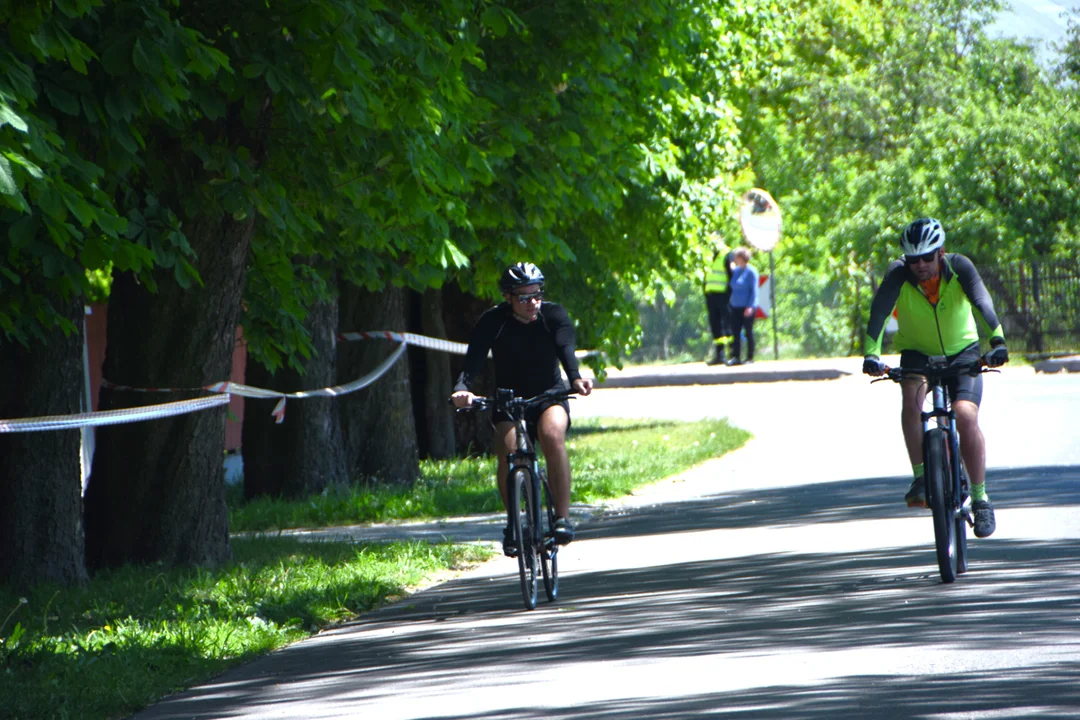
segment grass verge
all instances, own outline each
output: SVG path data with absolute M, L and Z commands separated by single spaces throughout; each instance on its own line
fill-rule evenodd
M 494 490 L 494 460 L 483 456 L 445 461 L 424 462 L 421 466 L 422 477 L 411 488 L 370 486 L 336 488 L 299 502 L 262 497 L 244 504 L 238 489 L 234 489 L 230 512 L 230 528 L 236 532 L 320 527 L 489 513 L 501 511 L 501 504 Z M 693 422 L 585 418 L 574 420 L 567 439 L 573 479 L 572 500 L 579 503 L 592 503 L 629 494 L 634 489 L 685 470 L 742 446 L 750 437 L 748 432 L 731 426 L 724 420 L 709 419 Z
M 21 592 L 0 584 L 0 715 L 20 720 L 75 720 L 125 717 L 171 693 L 203 682 L 227 669 L 397 599 L 441 572 L 469 567 L 491 556 L 491 548 L 471 545 L 430 545 L 423 542 L 364 545 L 305 541 L 284 537 L 258 535 L 232 539 L 233 562 L 213 570 L 138 565 L 97 573 L 85 588 L 38 587 Z M 590 503 L 616 497 L 742 446 L 750 435 L 716 420 L 686 423 L 660 421 L 576 420 L 568 439 L 576 501 Z M 300 502 L 258 501 L 231 508 L 232 530 L 270 530 L 493 512 L 501 508 L 493 488 L 491 458 L 471 458 L 457 461 L 423 463 L 423 477 L 411 491 L 354 487 Z

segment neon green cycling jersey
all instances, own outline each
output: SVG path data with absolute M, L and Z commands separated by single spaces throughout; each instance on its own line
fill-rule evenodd
M 945 254 L 941 269 L 941 278 L 938 302 L 933 305 L 920 289 L 914 275 L 901 259 L 890 265 L 873 301 L 866 333 L 866 355 L 880 355 L 886 319 L 896 308 L 898 329 L 892 341 L 897 351 L 913 350 L 929 356 L 941 355 L 952 356 L 979 341 L 979 320 L 987 338 L 1004 338 L 992 301 L 980 276 L 969 258 L 959 254 Z

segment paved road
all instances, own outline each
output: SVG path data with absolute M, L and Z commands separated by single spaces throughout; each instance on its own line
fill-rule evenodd
M 580 539 L 561 553 L 563 600 L 521 611 L 512 562 L 499 558 L 447 583 L 222 676 L 219 680 L 151 708 L 136 718 L 376 718 L 380 720 L 701 718 L 724 714 L 750 718 L 1080 717 L 1080 482 L 1080 377 L 1015 370 L 988 379 L 983 423 L 990 442 L 991 492 L 999 507 L 999 530 L 992 540 L 971 542 L 972 571 L 950 586 L 941 585 L 934 567 L 928 514 L 906 510 L 900 501 L 909 471 L 898 436 L 896 387 L 855 376 L 829 381 L 697 387 L 602 390 L 574 404 L 575 415 L 728 416 L 757 435 L 746 448 L 651 488 L 582 526 Z

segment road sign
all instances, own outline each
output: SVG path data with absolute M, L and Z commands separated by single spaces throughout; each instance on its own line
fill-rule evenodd
M 782 217 L 777 203 L 766 190 L 755 188 L 745 194 L 739 212 L 739 222 L 744 237 L 751 246 L 763 252 L 771 252 L 781 237 Z

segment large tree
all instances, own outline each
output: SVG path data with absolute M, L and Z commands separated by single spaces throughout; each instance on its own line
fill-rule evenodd
M 81 505 L 82 476 L 80 464 L 80 433 L 78 429 L 57 431 L 0 433 L 0 579 L 7 579 L 17 588 L 37 583 L 76 584 L 86 580 Z M 82 349 L 82 302 L 75 296 L 53 308 L 78 329 L 66 334 L 57 327 L 46 335 L 47 342 L 34 342 L 29 348 L 12 342 L 0 344 L 0 418 L 21 418 L 68 414 L 79 408 L 82 389 L 82 363 L 77 361 Z M 20 390 L 22 385 L 41 389 L 31 397 Z
M 156 263 L 167 264 L 186 277 L 186 244 L 159 215 L 149 228 L 145 221 L 158 209 L 147 196 L 128 192 L 142 165 L 143 130 L 151 120 L 176 122 L 189 72 L 212 74 L 221 61 L 200 37 L 171 23 L 166 11 L 151 3 L 102 6 L 95 2 L 56 3 L 38 0 L 0 9 L 0 24 L 7 30 L 0 39 L 0 179 L 0 343 L 6 358 L 17 358 L 24 352 L 12 344 L 22 344 L 40 364 L 5 392 L 7 408 L 27 410 L 45 405 L 52 414 L 79 413 L 81 305 L 92 288 L 91 273 L 99 277 L 112 269 L 133 273 L 143 282 L 154 282 L 147 272 Z M 7 508 L 22 520 L 6 527 L 32 530 L 22 568 L 13 570 L 22 576 L 74 581 L 83 578 L 79 496 L 78 451 L 71 432 L 30 434 L 17 440 L 18 451 L 0 453 L 4 491 L 18 501 Z M 183 57 L 185 67 L 165 74 L 146 64 L 146 48 L 163 48 Z M 48 500 L 18 491 L 27 481 L 54 495 Z M 47 508 L 55 512 L 44 525 L 36 521 Z M 54 563 L 65 556 L 64 571 L 59 571 Z M 50 468 L 39 459 L 53 456 Z M 126 71 L 125 83 L 114 79 Z

